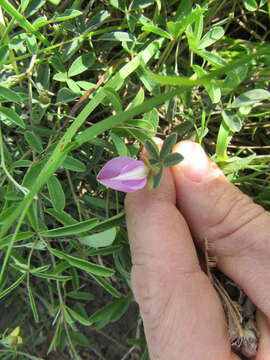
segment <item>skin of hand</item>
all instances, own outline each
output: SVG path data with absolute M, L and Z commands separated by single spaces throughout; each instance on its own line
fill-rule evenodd
M 209 279 L 200 267 L 195 246 L 203 247 L 206 238 L 210 245 L 210 255 L 216 256 L 218 268 L 237 283 L 245 292 L 257 307 L 257 322 L 261 335 L 256 360 L 270 360 L 270 214 L 254 202 L 226 179 L 224 175 L 207 156 L 199 144 L 189 141 L 183 141 L 174 146 L 174 151 L 182 154 L 185 158 L 181 163 L 165 171 L 160 186 L 156 189 L 150 191 L 146 188 L 127 194 L 125 203 L 127 216 L 127 224 L 132 256 L 132 286 L 142 317 L 151 360 L 235 360 L 240 358 L 231 352 L 224 312 L 220 300 Z

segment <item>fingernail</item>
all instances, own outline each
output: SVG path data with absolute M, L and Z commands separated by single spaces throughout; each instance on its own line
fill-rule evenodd
M 201 182 L 208 181 L 222 174 L 221 170 L 210 160 L 201 146 L 197 143 L 190 141 L 182 141 L 181 143 L 177 144 L 174 150 L 182 154 L 185 159 L 177 166 L 178 168 L 184 176 L 193 182 L 199 183 Z

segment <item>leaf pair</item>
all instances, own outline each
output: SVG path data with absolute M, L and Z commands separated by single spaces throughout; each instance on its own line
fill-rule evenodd
M 163 172 L 164 168 L 167 167 L 173 166 L 177 164 L 183 160 L 183 156 L 179 153 L 170 153 L 177 140 L 177 133 L 172 133 L 165 139 L 160 151 L 154 141 L 146 139 L 144 143 L 144 146 L 150 157 L 150 159 L 144 159 L 145 163 L 150 169 L 149 177 L 148 180 L 148 184 L 150 188 L 155 188 L 159 185 Z

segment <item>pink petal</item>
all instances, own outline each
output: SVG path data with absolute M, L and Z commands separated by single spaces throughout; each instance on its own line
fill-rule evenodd
M 97 176 L 97 180 L 101 183 L 108 187 L 118 190 L 126 192 L 132 192 L 144 187 L 147 181 L 147 169 L 145 165 L 142 161 L 137 160 L 124 156 L 120 156 L 108 161 L 100 171 Z M 130 173 L 130 179 L 128 177 Z M 134 176 L 134 178 L 131 177 Z
M 131 160 L 136 161 L 138 160 L 123 156 L 121 156 L 112 159 L 105 164 L 97 176 L 97 179 L 111 178 L 115 177 L 121 173 L 122 169 L 129 165 L 131 162 Z
M 101 181 L 100 182 L 104 185 L 111 188 L 119 191 L 128 192 L 132 192 L 142 188 L 146 185 L 147 181 L 146 177 L 145 179 L 135 180 L 116 181 L 108 179 Z

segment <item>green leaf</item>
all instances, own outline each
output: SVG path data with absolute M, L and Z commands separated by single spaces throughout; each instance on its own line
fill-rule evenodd
M 269 98 L 270 96 L 270 91 L 269 91 L 262 89 L 255 89 L 246 92 L 237 97 L 233 102 L 231 106 L 234 107 L 241 107 L 258 103 Z
M 155 159 L 159 159 L 159 150 L 157 146 L 154 141 L 147 139 L 144 142 L 144 146 L 147 152 L 150 157 L 150 158 Z
M 30 286 L 28 286 L 27 289 L 28 294 L 30 303 L 30 305 L 34 318 L 35 322 L 38 323 L 39 321 L 39 315 L 37 309 L 36 303 L 33 295 L 32 290 Z
M 71 65 L 68 71 L 68 77 L 72 77 L 82 73 L 90 68 L 95 63 L 96 57 L 94 53 L 87 53 L 76 58 Z
M 38 12 L 39 9 L 45 4 L 46 0 L 29 0 L 28 3 L 27 7 L 24 12 L 24 15 L 26 18 Z
M 117 135 L 115 133 L 111 132 L 110 135 L 110 137 L 114 144 L 117 152 L 119 156 L 129 156 L 129 152 L 126 145 L 122 139 Z
M 56 105 L 65 104 L 69 102 L 73 101 L 79 97 L 80 95 L 71 91 L 71 90 L 65 87 L 62 87 L 57 93 Z
M 121 245 L 112 245 L 114 246 L 110 246 L 103 248 L 96 249 L 92 248 L 87 251 L 87 253 L 89 256 L 104 255 L 108 255 L 115 254 L 123 250 L 123 246 Z
M 77 159 L 72 157 L 73 156 L 67 156 L 62 164 L 63 168 L 67 169 L 71 171 L 80 172 L 84 172 L 86 171 L 86 167 L 84 163 Z
M 183 26 L 182 22 L 175 22 L 171 21 L 167 23 L 167 28 L 169 32 L 173 39 L 177 39 L 177 37 L 181 35 L 185 28 Z
M 231 158 L 224 164 L 222 164 L 222 170 L 225 174 L 229 174 L 237 171 L 246 169 L 256 157 L 256 154 L 253 154 L 249 156 L 244 158 L 236 157 Z
M 12 169 L 13 168 L 28 167 L 27 168 L 31 166 L 32 165 L 32 161 L 28 160 L 16 160 L 18 161 L 14 161 L 12 165 Z
M 88 231 L 96 226 L 99 222 L 99 220 L 95 219 L 88 219 L 90 220 L 83 221 L 76 224 L 58 228 L 46 231 L 41 232 L 41 235 L 47 237 L 62 237 L 67 236 L 80 234 L 80 233 Z
M 246 9 L 251 12 L 253 12 L 257 10 L 258 9 L 258 5 L 256 0 L 243 0 L 243 4 Z
M 81 315 L 76 312 L 70 308 L 66 306 L 67 311 L 69 312 L 73 319 L 77 321 L 83 325 L 87 326 L 91 326 L 93 323 L 94 322 L 87 320 L 89 319 L 86 319 Z
M 219 67 L 224 66 L 226 65 L 226 61 L 217 53 L 210 52 L 205 50 L 201 50 L 196 52 L 196 54 L 200 56 L 211 64 L 216 66 Z M 247 70 L 246 67 L 245 69 Z
M 0 97 L 1 97 L 6 100 L 10 102 L 12 102 L 19 103 L 23 101 L 23 100 L 19 94 L 18 94 L 14 91 L 8 88 L 7 88 L 0 86 Z
M 94 276 L 92 273 L 91 275 L 100 286 L 102 287 L 110 294 L 114 297 L 118 298 L 122 297 L 122 294 L 114 287 L 105 279 L 99 276 Z
M 223 120 L 220 125 L 220 126 L 217 139 L 216 148 L 217 161 L 226 161 L 228 157 L 227 154 L 227 150 L 228 144 L 229 144 L 232 137 L 232 133 L 230 129 L 227 125 L 224 120 Z
M 31 148 L 35 151 L 39 153 L 41 153 L 43 150 L 42 142 L 39 136 L 35 134 L 31 131 L 27 131 L 24 133 L 24 137 L 27 142 Z
M 38 49 L 36 38 L 32 33 L 31 35 L 27 36 L 25 40 L 26 40 L 27 46 L 28 49 L 31 54 L 36 54 L 36 53 Z
M 68 78 L 68 76 L 66 72 L 59 72 L 57 73 L 53 76 L 54 81 L 55 80 L 61 82 L 66 82 Z
M 155 132 L 156 132 L 159 124 L 159 116 L 158 112 L 156 108 L 154 108 L 150 111 L 143 114 L 145 115 L 143 117 L 146 122 L 151 125 L 151 129 L 152 127 Z
M 56 210 L 52 208 L 48 208 L 50 209 L 45 209 L 45 212 L 52 216 L 54 218 L 63 225 L 66 226 L 75 224 L 79 221 L 76 220 L 69 214 L 64 211 Z
M 44 273 L 36 272 L 32 274 L 40 278 L 52 280 L 59 281 L 67 281 L 72 279 L 72 276 L 62 275 L 58 275 L 51 273 Z
M 221 92 L 220 88 L 213 79 L 209 81 L 204 83 L 204 86 L 212 102 L 213 103 L 217 103 L 220 101 L 221 97 Z M 194 65 L 193 67 L 197 75 L 200 77 L 201 77 L 208 74 L 207 73 L 204 69 L 197 65 Z
M 27 274 L 25 273 L 19 277 L 13 284 L 6 289 L 2 291 L 1 291 L 0 295 L 0 299 L 1 299 L 7 295 L 21 284 L 24 280 Z
M 66 292 L 66 296 L 71 298 L 74 299 L 79 300 L 90 301 L 94 299 L 96 297 L 88 292 L 78 291 L 71 291 L 67 293 Z
M 198 49 L 200 50 L 205 48 L 211 45 L 223 37 L 225 32 L 224 33 L 224 29 L 220 26 L 216 26 L 216 27 L 211 28 L 203 37 L 200 42 L 199 45 Z
M 67 254 L 55 249 L 50 248 L 49 251 L 55 256 L 61 259 L 63 259 L 67 261 L 70 265 L 85 271 L 91 274 L 99 276 L 111 276 L 114 274 L 114 270 L 95 264 L 83 259 Z
M 121 31 L 116 31 L 112 32 L 108 32 L 100 36 L 97 40 L 100 41 L 118 41 L 123 42 L 136 42 L 136 40 L 135 36 L 129 33 Z
M 143 88 L 140 88 L 134 99 L 132 101 L 127 107 L 126 109 L 131 109 L 143 103 L 145 96 Z
M 51 20 L 50 22 L 54 22 L 53 23 L 57 22 L 61 22 L 69 20 L 79 16 L 83 15 L 83 12 L 75 9 L 66 9 L 63 14 L 54 16 Z
M 4 46 L 0 46 L 0 63 L 5 61 L 8 57 L 9 51 L 9 47 L 6 45 L 2 45 Z
M 62 188 L 62 186 L 60 182 L 57 177 L 53 175 L 48 179 L 47 184 L 50 197 L 51 200 L 54 208 L 57 211 L 62 211 L 65 207 L 65 194 Z
M 117 204 L 116 204 L 113 202 L 109 202 L 109 205 L 105 199 L 98 198 L 94 197 L 89 197 L 91 196 L 85 195 L 83 199 L 89 207 L 94 209 L 98 208 L 105 209 L 107 208 L 111 210 L 112 209 L 116 210 L 115 209 L 117 208 Z
M 4 121 L 3 120 L 2 116 L 7 119 L 14 124 L 19 126 L 20 127 L 24 129 L 25 127 L 25 125 L 23 121 L 13 109 L 1 106 L 0 107 L 0 120 Z
M 133 0 L 129 6 L 129 10 L 139 10 L 147 7 L 151 5 L 156 1 L 154 0 Z
M 174 85 L 188 87 L 192 87 L 198 85 L 200 85 L 204 83 L 202 80 L 198 79 L 192 79 L 184 77 L 178 76 L 173 76 L 161 75 L 155 74 L 149 71 L 147 71 L 148 76 L 156 82 L 163 85 Z
M 61 3 L 61 0 L 48 0 L 52 5 L 57 6 Z
M 103 327 L 109 323 L 114 322 L 120 319 L 127 310 L 131 301 L 132 297 L 128 296 L 121 299 L 115 301 L 106 305 L 102 308 L 98 310 L 91 316 L 90 317 L 89 321 L 93 323 L 97 323 L 97 325 L 99 328 Z
M 163 143 L 162 147 L 160 151 L 160 159 L 164 159 L 171 151 L 174 145 L 176 144 L 177 140 L 177 133 L 173 132 L 175 133 L 172 133 L 168 136 L 166 138 Z
M 125 11 L 125 2 L 122 0 L 108 0 L 108 3 L 112 6 L 122 11 Z
M 113 89 L 108 87 L 104 87 L 101 91 L 103 91 L 106 95 L 107 99 L 109 100 L 113 107 L 116 112 L 117 113 L 122 111 L 122 106 L 121 99 L 118 93 Z
M 112 228 L 102 232 L 80 238 L 79 237 L 80 244 L 81 242 L 84 246 L 85 245 L 98 248 L 99 247 L 104 247 L 112 245 L 115 239 L 117 232 L 115 227 Z
M 242 126 L 242 121 L 238 114 L 231 110 L 223 110 L 221 114 L 223 119 L 226 124 L 230 129 L 233 132 L 237 132 L 241 130 Z
M 39 174 L 42 171 L 43 167 L 44 169 L 45 159 L 40 159 L 42 160 L 38 160 L 32 164 L 32 165 L 27 171 L 23 179 L 23 181 L 22 185 L 28 188 L 31 188 Z
M 174 166 L 176 165 L 184 159 L 184 157 L 179 153 L 172 153 L 168 155 L 167 155 L 164 160 L 164 166 L 167 167 Z
M 145 31 L 151 32 L 162 37 L 172 40 L 173 38 L 171 34 L 164 30 L 156 26 L 148 25 L 146 25 L 142 27 L 142 30 Z
M 35 234 L 34 232 L 26 231 L 28 232 L 24 232 L 18 233 L 15 237 L 15 242 L 17 242 L 25 240 L 32 238 Z M 0 249 L 8 245 L 14 235 L 15 234 L 11 234 L 6 236 L 1 239 L 0 240 Z
M 77 345 L 87 347 L 91 346 L 89 336 L 85 336 L 82 332 L 78 331 L 78 329 L 75 330 L 77 331 L 70 331 L 70 336 L 73 343 Z
M 123 222 L 125 214 L 125 213 L 123 210 L 116 215 L 109 218 L 99 223 L 91 230 L 95 232 L 104 231 L 111 228 L 112 227 L 119 225 Z

